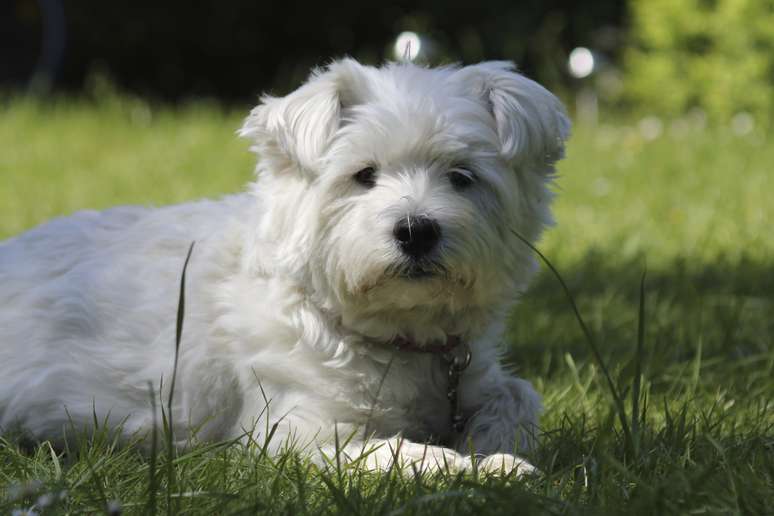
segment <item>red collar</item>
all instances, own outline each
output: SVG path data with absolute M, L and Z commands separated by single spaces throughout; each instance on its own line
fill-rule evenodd
M 408 351 L 420 353 L 447 354 L 459 346 L 462 341 L 460 337 L 455 335 L 449 335 L 444 343 L 434 342 L 423 345 L 419 345 L 415 341 L 399 335 L 392 340 L 391 344 L 400 351 Z

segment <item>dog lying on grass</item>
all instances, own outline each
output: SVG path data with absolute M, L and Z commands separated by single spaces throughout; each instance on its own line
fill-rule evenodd
M 163 399 L 169 392 L 173 370 L 178 286 L 183 262 L 192 240 L 197 243 L 187 271 L 185 324 L 171 414 L 177 443 L 240 437 L 258 440 L 274 427 L 269 449 L 275 452 L 291 442 L 321 464 L 338 453 L 338 461 L 357 461 L 370 469 L 387 469 L 395 462 L 424 470 L 478 468 L 524 472 L 532 467 L 516 455 L 532 446 L 541 404 L 530 383 L 507 374 L 497 359 L 505 318 L 537 267 L 533 254 L 520 237 L 534 243 L 551 220 L 549 185 L 570 126 L 562 106 L 553 95 L 503 62 L 430 69 L 410 64 L 391 64 L 376 69 L 346 58 L 312 74 L 307 83 L 283 98 L 264 96 L 238 133 L 251 140 L 258 155 L 257 178 L 246 194 L 161 208 L 122 207 L 101 212 L 82 212 L 50 222 L 0 244 L 0 429 L 22 428 L 38 439 L 61 439 L 69 427 L 89 427 L 95 416 L 129 436 L 151 432 L 158 418 L 149 399 L 150 384 Z

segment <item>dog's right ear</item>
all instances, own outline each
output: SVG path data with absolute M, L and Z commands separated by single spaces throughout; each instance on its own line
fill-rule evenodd
M 516 72 L 514 63 L 493 61 L 464 67 L 456 72 L 454 78 L 466 84 L 474 94 L 486 103 L 492 115 L 501 146 L 500 152 L 506 159 L 519 163 L 532 162 L 551 170 L 554 162 L 563 157 L 565 140 L 569 137 L 570 121 L 562 104 L 554 95 L 537 83 Z
M 291 160 L 304 173 L 313 175 L 318 168 L 319 159 L 324 153 L 340 125 L 342 109 L 358 102 L 357 92 L 362 91 L 366 80 L 367 69 L 351 58 L 332 63 L 324 69 L 315 70 L 305 84 L 285 97 L 263 96 L 259 105 L 253 109 L 238 132 L 240 136 L 253 140 L 254 145 L 250 148 L 264 160 Z

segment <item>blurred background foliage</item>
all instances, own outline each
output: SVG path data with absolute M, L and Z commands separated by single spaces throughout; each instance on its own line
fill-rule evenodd
M 626 97 L 628 101 L 662 115 L 688 112 L 701 108 L 713 121 L 734 121 L 738 125 L 743 124 L 746 117 L 757 113 L 764 123 L 774 107 L 772 89 L 774 78 L 774 0 L 648 0 L 630 2 L 632 24 L 628 47 L 624 53 Z
M 768 127 L 774 105 L 774 0 L 599 0 L 584 2 L 569 0 L 488 0 L 475 4 L 458 0 L 396 1 L 382 3 L 264 2 L 233 0 L 226 3 L 173 1 L 106 2 L 102 0 L 5 0 L 0 3 L 0 90 L 29 91 L 43 96 L 54 90 L 98 96 L 100 83 L 108 82 L 125 92 L 156 101 L 179 101 L 206 98 L 233 105 L 254 102 L 260 92 L 286 93 L 303 81 L 311 68 L 346 54 L 372 64 L 396 58 L 395 44 L 397 35 L 409 30 L 420 38 L 417 61 L 433 64 L 453 62 L 471 63 L 486 59 L 513 59 L 524 73 L 563 95 L 580 117 L 596 121 L 599 112 L 671 119 L 687 116 L 687 123 L 729 124 L 741 133 Z M 645 119 L 645 131 L 658 131 L 660 122 Z M 588 49 L 574 63 L 570 57 L 576 48 Z

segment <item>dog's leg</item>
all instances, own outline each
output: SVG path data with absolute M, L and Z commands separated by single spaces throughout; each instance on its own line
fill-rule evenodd
M 399 467 L 402 471 L 414 474 L 445 472 L 454 473 L 469 469 L 471 465 L 469 458 L 449 448 L 412 442 L 401 437 L 395 437 L 390 439 L 372 439 L 365 442 L 349 443 L 338 449 L 333 444 L 320 448 L 319 462 L 325 466 L 332 466 L 339 465 L 355 468 L 362 468 L 367 471 L 387 471 L 394 467 Z
M 507 473 L 514 470 L 517 475 L 533 473 L 535 469 L 528 461 L 511 453 L 530 451 L 535 445 L 538 428 L 538 416 L 541 409 L 540 397 L 528 381 L 503 375 L 501 381 L 480 391 L 481 403 L 468 422 L 466 430 L 457 443 L 456 448 L 461 454 L 470 454 L 472 449 L 478 457 L 485 456 L 478 460 L 478 469 L 486 471 Z
M 345 469 L 384 472 L 396 467 L 409 474 L 444 472 L 454 473 L 469 469 L 471 465 L 470 458 L 450 448 L 414 442 L 401 436 L 386 439 L 373 437 L 364 439 L 362 429 L 356 425 L 342 423 L 332 424 L 316 418 L 314 412 L 297 410 L 295 414 L 289 414 L 274 423 L 251 423 L 246 420 L 240 428 L 255 428 L 255 432 L 248 432 L 242 436 L 244 443 L 256 443 L 260 447 L 265 447 L 272 454 L 281 453 L 285 450 L 297 451 L 318 466 L 325 469 L 341 467 Z M 264 427 L 266 435 L 271 435 L 271 439 L 266 440 L 260 436 Z M 298 417 L 302 412 L 305 417 Z

